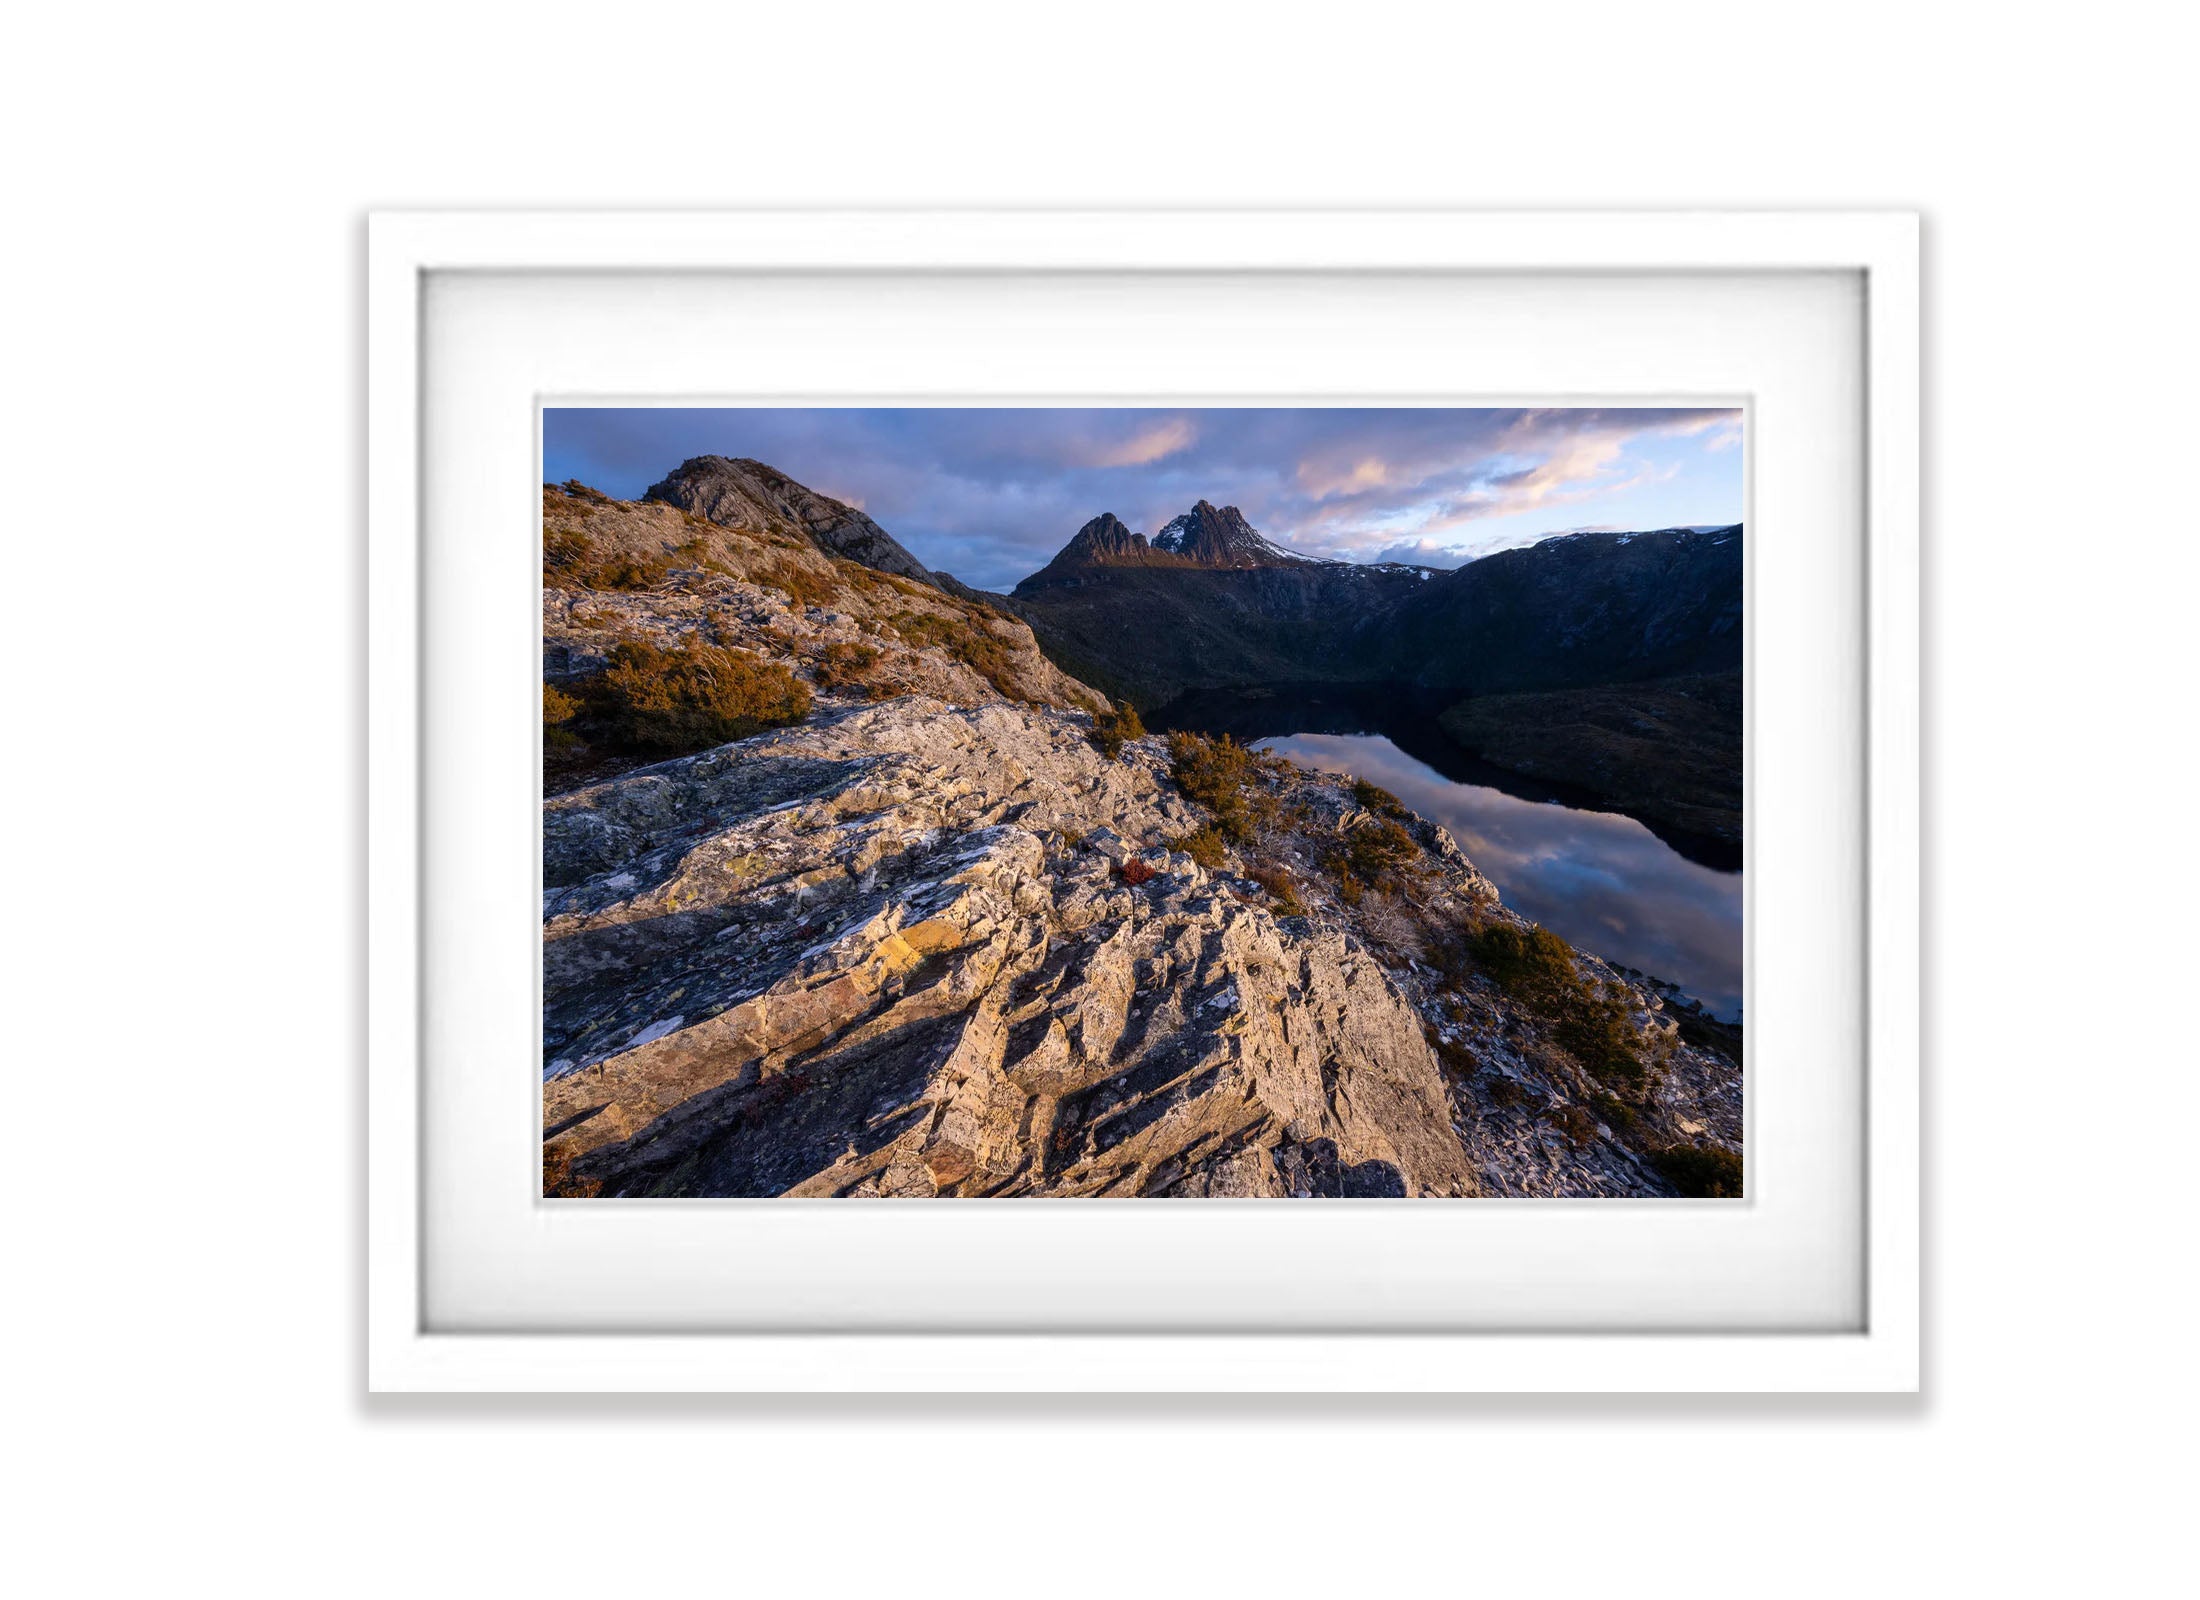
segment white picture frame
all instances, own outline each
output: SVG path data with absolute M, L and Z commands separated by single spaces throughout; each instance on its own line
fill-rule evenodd
M 750 212 L 659 214 L 377 214 L 369 226 L 369 903 L 368 1384 L 378 1390 L 1069 1391 L 1563 1391 L 1912 1390 L 1919 1379 L 1918 730 L 1918 230 L 1913 215 L 1886 213 L 1747 214 Z M 423 1075 L 423 778 L 424 307 L 435 275 L 493 273 L 837 275 L 1496 275 L 1853 274 L 1860 282 L 1863 760 L 1859 838 L 1828 842 L 1861 860 L 1863 1163 L 1859 1326 L 1811 1333 L 1681 1325 L 1617 1331 L 1338 1331 L 1285 1325 L 1192 1332 L 880 1329 L 860 1321 L 788 1331 L 681 1331 L 676 1324 L 574 1331 L 435 1325 L 429 1314 Z

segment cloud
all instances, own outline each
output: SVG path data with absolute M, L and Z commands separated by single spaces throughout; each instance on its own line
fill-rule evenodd
M 1178 416 L 1162 420 L 1142 429 L 1126 440 L 1097 452 L 1083 464 L 1091 467 L 1108 468 L 1147 465 L 1172 455 L 1190 446 L 1198 436 L 1197 426 L 1190 416 Z
M 1443 565 L 1544 536 L 1561 520 L 1640 527 L 1741 518 L 1741 412 L 1715 409 L 1587 408 L 1197 408 L 935 408 L 553 408 L 544 413 L 545 476 L 576 477 L 616 495 L 635 496 L 690 455 L 752 456 L 864 509 L 929 564 L 984 587 L 1006 587 L 1040 566 L 1089 518 L 1107 510 L 1149 535 L 1200 498 L 1236 506 L 1269 537 L 1311 553 L 1357 560 L 1403 559 Z
M 1343 494 L 1361 494 L 1388 486 L 1392 480 L 1392 468 L 1379 457 L 1369 456 L 1347 464 L 1311 459 L 1300 462 L 1295 476 L 1301 489 L 1317 501 Z
M 1363 557 L 1366 561 L 1398 563 L 1450 569 L 1464 564 L 1473 557 L 1461 548 L 1424 539 L 1394 543 Z

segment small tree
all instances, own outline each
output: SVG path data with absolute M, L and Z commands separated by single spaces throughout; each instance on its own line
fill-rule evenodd
M 1123 745 L 1127 742 L 1145 737 L 1147 731 L 1135 706 L 1126 701 L 1117 706 L 1102 710 L 1094 715 L 1090 738 L 1095 747 L 1110 760 L 1119 758 Z

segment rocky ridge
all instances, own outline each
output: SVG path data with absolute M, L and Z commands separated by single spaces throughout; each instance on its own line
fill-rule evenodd
M 599 677 L 622 640 L 672 646 L 694 637 L 788 665 L 802 679 L 834 678 L 842 692 L 873 700 L 908 693 L 966 706 L 994 700 L 1088 710 L 1105 705 L 1103 697 L 1061 671 L 1043 654 L 1027 626 L 984 603 L 819 549 L 806 531 L 781 525 L 759 530 L 720 524 L 661 501 L 620 502 L 575 485 L 544 488 L 543 668 L 546 686 L 570 690 Z M 554 749 L 550 777 L 553 790 L 639 764 L 633 752 Z
M 745 532 L 800 533 L 827 554 L 844 556 L 870 568 L 937 585 L 942 581 L 873 520 L 855 508 L 810 489 L 761 462 L 749 459 L 706 456 L 690 459 L 645 492 L 644 500 L 663 502 L 724 527 Z
M 1571 689 L 1740 670 L 1742 648 L 1742 527 L 1569 535 L 1481 558 L 1454 570 L 1317 560 L 1286 551 L 1254 531 L 1235 510 L 1202 502 L 1149 543 L 1110 514 L 1094 519 L 1002 602 L 1030 623 L 1057 657 L 1076 660 L 1090 679 L 1152 707 L 1186 691 L 1277 682 L 1276 663 L 1292 662 L 1299 682 L 1392 682 L 1463 695 Z
M 882 1195 L 987 1194 L 1475 1194 L 1480 1185 L 1452 1129 L 1445 1085 L 1415 1013 L 1371 957 L 1339 930 L 1293 934 L 1182 852 L 1140 842 L 1194 822 L 1150 743 L 1126 760 L 1102 761 L 1070 716 L 997 706 L 967 711 L 917 699 L 845 711 L 810 727 L 659 767 L 555 802 L 545 819 L 552 879 L 599 869 L 546 895 L 546 1155 L 576 1183 L 615 1193 Z
M 1188 512 L 1176 517 L 1154 536 L 1155 549 L 1178 555 L 1206 567 L 1244 568 L 1282 564 L 1314 563 L 1317 559 L 1283 548 L 1257 533 L 1236 506 L 1217 508 L 1203 498 Z
M 1204 500 L 1168 523 L 1150 540 L 1132 530 L 1110 511 L 1090 519 L 1042 570 L 1018 584 L 1016 594 L 1027 595 L 1079 583 L 1124 568 L 1225 571 L 1283 567 L 1344 568 L 1350 564 L 1323 560 L 1286 549 L 1258 534 L 1235 506 L 1219 508 Z

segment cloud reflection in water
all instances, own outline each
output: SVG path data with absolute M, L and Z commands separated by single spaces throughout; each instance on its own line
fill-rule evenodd
M 1445 827 L 1465 854 L 1497 887 L 1509 907 L 1597 956 L 1669 980 L 1723 1018 L 1737 1017 L 1742 1004 L 1743 876 L 1689 862 L 1633 818 L 1516 798 L 1493 788 L 1453 782 L 1378 735 L 1300 734 L 1258 741 L 1260 746 L 1323 770 L 1354 774 L 1389 789 L 1414 810 Z

